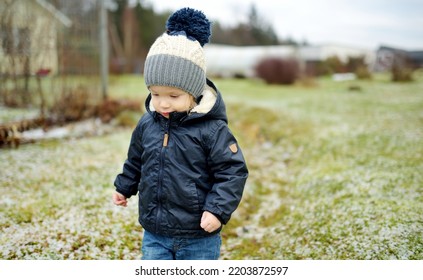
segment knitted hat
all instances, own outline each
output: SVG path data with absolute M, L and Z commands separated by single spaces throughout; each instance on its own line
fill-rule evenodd
M 197 98 L 202 94 L 206 84 L 206 72 L 205 57 L 203 47 L 208 42 L 211 34 L 209 21 L 202 12 L 189 8 L 184 8 L 177 11 L 169 17 L 166 23 L 167 31 L 158 38 L 156 40 L 151 47 L 146 58 L 144 70 L 144 76 L 147 87 L 154 85 L 169 86 L 178 88 L 183 90 Z

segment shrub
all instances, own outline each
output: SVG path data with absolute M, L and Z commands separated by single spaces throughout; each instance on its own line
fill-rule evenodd
M 371 79 L 372 77 L 372 75 L 368 68 L 369 67 L 364 66 L 360 66 L 356 68 L 354 72 L 357 78 L 360 79 Z
M 255 70 L 257 77 L 263 79 L 266 83 L 271 84 L 282 84 L 289 85 L 294 83 L 299 76 L 299 64 L 297 60 L 293 59 L 271 58 L 266 58 L 261 61 L 256 65 Z
M 315 74 L 320 76 L 323 75 L 328 75 L 336 73 L 354 73 L 358 79 L 371 79 L 372 76 L 369 70 L 364 56 L 359 56 L 355 57 L 349 56 L 347 61 L 343 62 L 339 57 L 335 55 L 336 56 L 331 56 L 322 61 L 317 62 L 314 70 Z
M 344 73 L 348 72 L 345 64 L 341 60 L 338 56 L 335 55 L 333 56 L 328 57 L 324 60 L 316 62 L 315 69 L 315 74 L 319 76 L 326 75 L 331 75 L 335 73 Z
M 70 122 L 79 121 L 91 117 L 95 114 L 95 107 L 90 97 L 90 94 L 88 88 L 83 86 L 79 86 L 75 88 L 68 88 L 63 91 L 61 95 L 54 103 L 50 111 L 50 121 L 53 123 L 64 124 Z
M 391 70 L 392 78 L 391 78 L 393 82 L 408 82 L 413 81 L 413 72 L 414 70 L 411 63 L 409 58 L 403 53 L 397 52 L 394 56 L 394 62 L 393 62 Z
M 347 64 L 346 62 L 347 71 L 355 74 L 358 79 L 371 79 L 372 77 L 371 73 L 370 72 L 364 56 L 353 57 L 349 56 L 348 59 Z
M 394 67 L 391 69 L 392 77 L 392 81 L 397 82 L 408 82 L 413 81 L 413 71 L 411 68 L 407 67 L 401 68 L 403 67 Z

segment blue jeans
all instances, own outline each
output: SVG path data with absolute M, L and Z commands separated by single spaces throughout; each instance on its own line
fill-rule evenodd
M 142 259 L 145 260 L 215 260 L 219 258 L 220 254 L 221 238 L 220 234 L 215 234 L 211 236 L 200 238 L 190 238 L 166 237 L 154 234 L 144 230 L 144 236 L 142 242 Z

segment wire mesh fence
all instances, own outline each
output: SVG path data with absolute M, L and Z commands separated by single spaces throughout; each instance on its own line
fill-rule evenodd
M 41 115 L 63 120 L 80 118 L 91 113 L 89 109 L 101 99 L 99 56 L 99 10 L 100 6 L 98 0 L 2 0 L 0 4 L 0 106 L 14 107 L 37 108 Z M 0 118 L 0 123 L 5 121 Z

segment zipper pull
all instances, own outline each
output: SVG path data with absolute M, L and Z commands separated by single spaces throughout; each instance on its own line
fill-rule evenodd
M 163 143 L 163 147 L 167 147 L 168 145 L 168 140 L 169 136 L 167 132 L 166 132 L 164 136 Z

